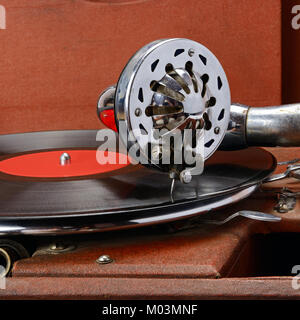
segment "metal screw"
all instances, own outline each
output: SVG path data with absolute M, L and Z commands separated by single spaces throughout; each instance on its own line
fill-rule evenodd
M 113 262 L 113 259 L 108 255 L 101 255 L 96 261 L 97 263 L 102 264 L 108 264 Z
M 194 49 L 190 48 L 192 49 L 189 49 L 188 53 L 191 58 L 193 56 L 195 52 Z
M 136 108 L 135 110 L 135 114 L 137 117 L 141 116 L 142 112 L 143 111 L 139 108 Z
M 180 180 L 181 182 L 186 184 L 190 183 L 192 179 L 192 175 L 190 171 L 186 170 L 183 170 L 180 174 Z
M 219 127 L 215 127 L 214 132 L 215 134 L 219 134 L 220 132 L 220 128 Z

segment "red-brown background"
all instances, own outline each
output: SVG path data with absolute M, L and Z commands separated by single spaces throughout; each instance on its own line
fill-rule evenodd
M 92 129 L 100 127 L 95 111 L 99 93 L 108 86 L 116 82 L 123 67 L 134 52 L 147 43 L 159 38 L 178 37 L 190 38 L 200 42 L 209 48 L 221 61 L 229 80 L 233 101 L 256 106 L 282 103 L 282 69 L 286 75 L 290 71 L 282 68 L 282 5 L 280 0 L 121 0 L 1 0 L 0 3 L 6 7 L 7 19 L 7 30 L 0 30 L 0 133 L 64 129 Z M 291 29 L 288 19 L 286 28 Z

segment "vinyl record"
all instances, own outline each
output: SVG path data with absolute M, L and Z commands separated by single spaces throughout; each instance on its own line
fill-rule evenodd
M 201 212 L 201 207 L 214 203 L 210 208 L 217 208 L 245 197 L 255 190 L 262 180 L 272 173 L 276 166 L 276 160 L 271 154 L 263 149 L 255 148 L 228 152 L 218 151 L 206 162 L 204 173 L 199 176 L 194 176 L 191 184 L 183 184 L 177 181 L 172 196 L 170 194 L 171 181 L 168 175 L 139 165 L 124 164 L 108 167 L 96 162 L 96 151 L 100 143 L 96 141 L 97 130 L 41 132 L 6 135 L 0 136 L 0 228 L 18 222 L 20 226 L 39 222 L 49 229 L 57 222 L 60 226 L 60 231 L 69 224 L 71 230 L 76 223 L 77 219 L 90 218 L 110 224 L 112 228 L 135 224 L 127 222 L 133 219 L 149 218 L 153 223 L 168 220 L 164 218 L 153 218 L 175 214 L 177 218 L 181 217 L 180 212 L 193 208 L 192 212 L 181 216 L 193 215 Z M 80 156 L 71 158 L 71 164 L 56 175 L 56 168 L 60 169 L 58 156 L 64 152 L 75 153 Z M 142 224 L 148 224 L 148 220 Z

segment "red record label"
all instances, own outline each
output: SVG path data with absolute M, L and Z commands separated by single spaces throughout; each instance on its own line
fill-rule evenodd
M 123 168 L 130 164 L 129 158 L 126 155 L 114 152 L 91 150 L 61 150 L 59 151 L 50 151 L 25 154 L 5 159 L 0 162 L 0 171 L 4 173 L 17 176 L 43 178 L 54 178 L 75 177 L 93 175 L 109 172 Z M 63 165 L 60 163 L 60 158 L 63 153 L 67 153 L 70 157 L 70 163 Z

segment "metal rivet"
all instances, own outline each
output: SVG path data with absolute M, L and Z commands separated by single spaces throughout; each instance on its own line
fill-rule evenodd
M 143 111 L 139 108 L 136 108 L 135 110 L 135 114 L 137 117 L 141 116 L 142 112 Z
M 96 261 L 97 263 L 102 264 L 108 264 L 114 261 L 113 260 L 109 255 L 101 255 Z
M 192 49 L 189 49 L 188 53 L 191 58 L 193 56 L 195 52 L 194 49 L 190 48 Z
M 220 132 L 220 128 L 219 127 L 215 127 L 214 132 L 215 134 L 219 134 Z

